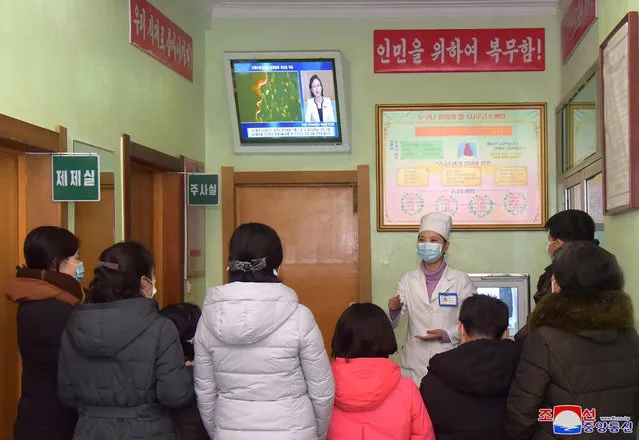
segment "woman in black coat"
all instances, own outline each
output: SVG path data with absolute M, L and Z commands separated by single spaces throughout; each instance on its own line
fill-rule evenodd
M 10 300 L 19 304 L 17 316 L 17 335 L 22 364 L 22 390 L 18 407 L 18 414 L 14 429 L 14 440 L 68 440 L 72 438 L 77 419 L 76 410 L 63 406 L 58 397 L 57 386 L 58 361 L 61 336 L 75 304 L 84 299 L 80 281 L 83 274 L 83 267 L 78 255 L 79 241 L 75 235 L 65 229 L 52 226 L 42 226 L 31 231 L 25 239 L 24 250 L 26 266 L 17 269 L 17 277 L 7 288 L 5 293 Z
M 153 257 L 140 243 L 128 241 L 116 244 L 103 252 L 96 268 L 86 303 L 78 305 L 71 317 L 62 338 L 59 373 L 59 391 L 61 402 L 78 409 L 80 417 L 75 431 L 74 440 L 174 440 L 178 438 L 171 420 L 170 408 L 189 405 L 194 399 L 194 390 L 184 364 L 184 358 L 177 330 L 173 323 L 159 314 L 157 303 L 152 298 L 156 291 Z
M 592 438 L 601 438 L 605 431 L 612 438 L 634 438 L 632 433 L 639 417 L 639 338 L 635 329 L 632 302 L 629 296 L 623 292 L 623 275 L 613 256 L 594 244 L 587 242 L 565 243 L 557 253 L 552 265 L 552 292 L 538 304 L 529 319 L 530 333 L 525 342 L 521 359 L 508 396 L 506 418 L 506 429 L 512 440 L 549 440 L 563 437 L 560 432 L 583 435 L 593 433 Z M 554 406 L 573 405 L 581 407 L 582 415 L 577 412 L 554 413 Z M 622 418 L 612 423 L 605 418 Z

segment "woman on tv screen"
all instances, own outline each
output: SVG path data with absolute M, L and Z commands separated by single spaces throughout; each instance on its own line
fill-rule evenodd
M 317 75 L 314 75 L 310 78 L 309 87 L 312 97 L 307 100 L 305 118 L 305 122 L 335 122 L 335 118 L 333 110 L 333 106 L 330 98 L 323 96 L 323 86 L 321 81 Z

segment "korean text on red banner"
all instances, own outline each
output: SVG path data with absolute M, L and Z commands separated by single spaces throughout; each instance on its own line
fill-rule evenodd
M 544 28 L 525 28 L 520 29 L 472 29 L 422 30 L 374 30 L 374 72 L 379 73 L 417 73 L 462 72 L 519 71 L 545 71 L 545 32 Z
M 129 39 L 132 44 L 191 81 L 193 80 L 193 45 L 191 37 L 146 0 L 130 0 L 129 23 Z

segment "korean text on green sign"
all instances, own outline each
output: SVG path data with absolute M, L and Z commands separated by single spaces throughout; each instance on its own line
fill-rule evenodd
M 76 154 L 52 155 L 52 200 L 55 202 L 76 202 L 91 201 L 95 202 L 100 201 L 100 164 L 98 155 Z
M 202 206 L 219 205 L 218 175 L 212 174 L 188 174 L 188 206 Z

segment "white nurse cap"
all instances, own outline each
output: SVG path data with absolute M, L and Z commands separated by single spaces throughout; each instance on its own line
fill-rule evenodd
M 447 242 L 452 226 L 452 218 L 448 214 L 441 212 L 435 212 L 424 215 L 421 220 L 419 232 L 426 231 L 432 231 L 437 233 L 443 237 Z

